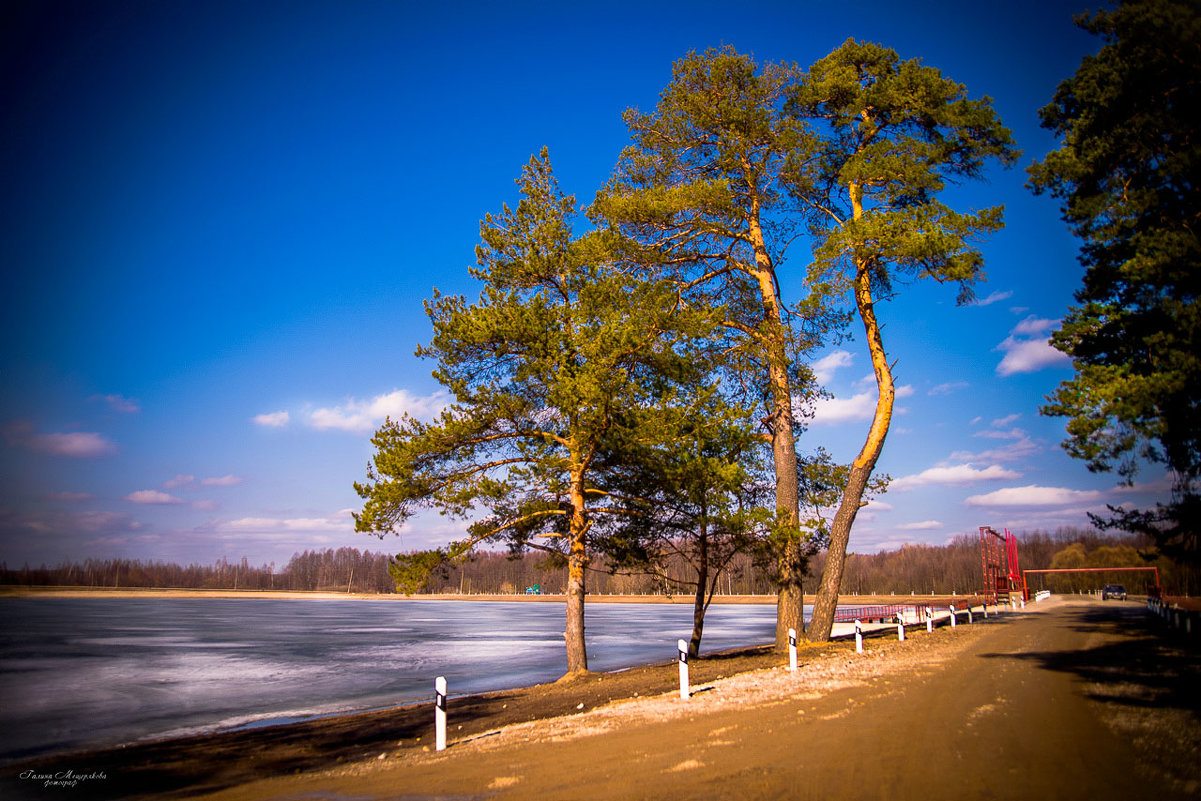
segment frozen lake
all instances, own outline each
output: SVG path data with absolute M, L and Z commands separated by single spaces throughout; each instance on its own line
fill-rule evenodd
M 46 599 L 0 599 L 0 762 L 44 753 L 298 719 L 325 714 L 382 707 L 430 699 L 435 676 L 446 676 L 452 695 L 510 688 L 554 680 L 566 671 L 563 606 L 556 603 L 422 601 L 415 600 L 123 599 Z M 585 611 L 590 669 L 606 671 L 675 658 L 677 640 L 691 635 L 691 605 L 589 603 Z M 775 605 L 713 605 L 707 615 L 702 652 L 771 642 L 774 636 Z

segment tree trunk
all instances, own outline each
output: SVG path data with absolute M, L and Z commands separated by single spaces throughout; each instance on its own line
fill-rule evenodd
M 777 599 L 776 652 L 785 652 L 788 647 L 788 632 L 790 628 L 796 631 L 798 638 L 803 638 L 805 629 L 803 622 L 803 590 L 802 583 L 805 561 L 801 551 L 801 543 L 790 536 L 779 559 L 780 577 Z
M 694 602 L 692 635 L 689 644 L 688 653 L 690 657 L 699 657 L 699 649 L 703 631 L 704 619 L 707 607 L 707 593 L 709 576 L 707 526 L 702 522 L 697 542 L 697 584 Z
M 757 197 L 753 197 L 749 229 L 756 260 L 756 274 L 767 324 L 763 345 L 768 364 L 771 405 L 771 436 L 776 486 L 777 521 L 788 529 L 787 542 L 779 563 L 780 582 L 777 597 L 776 652 L 784 652 L 788 646 L 788 631 L 790 627 L 802 632 L 803 598 L 800 592 L 803 564 L 800 558 L 800 544 L 795 541 L 797 523 L 799 519 L 799 481 L 793 425 L 793 402 L 788 370 L 789 360 L 773 265 L 766 247 L 759 221 Z
M 832 524 L 828 555 L 814 607 L 808 638 L 816 642 L 828 641 L 831 635 L 851 530 L 861 504 L 864 491 L 880 455 L 890 425 L 895 395 L 895 387 L 882 342 L 880 328 L 874 312 L 869 266 L 857 260 L 855 291 L 857 309 L 864 326 L 878 389 L 878 397 L 872 424 L 862 449 L 852 465 L 845 488 Z M 852 191 L 852 201 L 857 200 L 857 193 Z M 858 213 L 861 207 L 856 203 Z
M 582 471 L 573 471 L 571 489 L 572 516 L 570 523 L 570 537 L 568 559 L 568 575 L 565 607 L 566 615 L 565 638 L 567 661 L 567 672 L 562 679 L 571 679 L 587 673 L 588 669 L 585 636 L 584 606 L 585 602 L 585 573 L 587 565 L 586 535 L 588 527 L 583 489 L 583 476 Z

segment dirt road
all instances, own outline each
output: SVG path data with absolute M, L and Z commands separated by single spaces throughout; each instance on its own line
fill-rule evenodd
M 1159 637 L 1138 604 L 1051 601 L 1027 612 L 931 634 L 919 630 L 904 644 L 869 639 L 867 655 L 825 655 L 796 677 L 778 669 L 713 682 L 686 703 L 668 696 L 617 705 L 593 713 L 522 726 L 452 744 L 448 751 L 374 760 L 334 772 L 253 782 L 210 797 L 224 799 L 599 799 L 946 799 L 1194 799 L 1201 790 L 1201 730 L 1198 695 L 1201 676 L 1195 644 L 1173 636 Z

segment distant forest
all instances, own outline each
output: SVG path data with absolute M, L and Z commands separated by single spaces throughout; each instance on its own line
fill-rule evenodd
M 0 562 L 0 585 L 321 591 L 353 593 L 394 593 L 396 587 L 388 571 L 391 555 L 348 548 L 297 552 L 281 570 L 274 563 L 258 566 L 223 559 L 211 565 L 180 565 L 166 562 L 116 559 L 14 569 Z M 978 591 L 982 583 L 980 544 L 977 535 L 960 535 L 946 546 L 912 545 L 875 554 L 851 554 L 842 586 L 842 596 L 878 594 L 963 594 Z M 1155 555 L 1151 542 L 1136 536 L 1113 537 L 1088 530 L 1064 528 L 1054 532 L 1019 533 L 1019 559 L 1022 569 L 1123 566 L 1158 566 L 1164 590 L 1172 594 L 1194 595 L 1201 590 L 1201 575 Z M 543 554 L 528 553 L 513 559 L 506 553 L 481 552 L 468 562 L 431 579 L 425 593 L 496 594 L 520 593 L 538 584 L 543 593 L 562 593 L 566 571 Z M 670 565 L 665 576 L 614 573 L 596 563 L 588 579 L 588 594 L 692 594 L 683 565 Z M 1109 582 L 1123 583 L 1133 594 L 1147 591 L 1150 573 L 1031 576 L 1031 590 L 1047 588 L 1057 592 L 1089 591 Z M 770 575 L 746 554 L 739 554 L 719 579 L 718 595 L 770 594 L 775 591 Z M 821 573 L 824 552 L 811 562 L 806 591 Z

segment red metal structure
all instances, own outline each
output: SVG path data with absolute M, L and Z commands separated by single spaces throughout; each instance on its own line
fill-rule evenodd
M 1022 593 L 1025 598 L 1023 576 L 1019 568 L 1016 537 L 1006 528 L 1003 535 L 988 526 L 980 526 L 979 530 L 981 539 L 982 569 L 983 577 L 983 594 L 987 597 L 991 597 L 994 603 L 1003 595 L 1007 600 L 1012 593 Z

